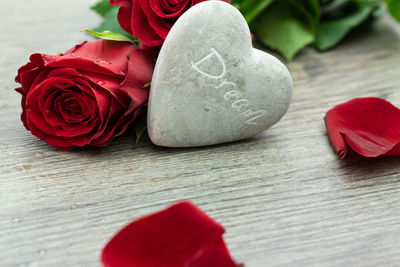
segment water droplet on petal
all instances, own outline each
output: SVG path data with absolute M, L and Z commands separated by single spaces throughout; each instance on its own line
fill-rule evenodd
M 125 76 L 127 74 L 123 71 L 120 71 L 120 74 Z
M 98 59 L 94 61 L 97 63 L 104 64 L 112 64 L 110 62 L 100 59 Z
M 105 82 L 101 80 L 97 81 L 96 83 L 101 86 L 105 84 Z

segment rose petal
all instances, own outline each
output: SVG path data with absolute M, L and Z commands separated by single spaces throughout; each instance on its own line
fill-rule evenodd
M 59 55 L 33 54 L 30 58 L 31 62 L 37 66 L 53 68 L 61 67 L 68 68 L 74 68 L 80 72 L 84 71 L 91 72 L 103 73 L 108 75 L 113 74 L 123 77 L 126 70 L 126 65 L 127 55 L 133 50 L 137 48 L 134 44 L 127 42 L 123 42 L 111 41 L 99 39 L 91 42 L 84 42 L 74 47 L 63 54 Z
M 131 18 L 132 16 L 132 0 L 110 0 L 110 5 L 116 6 L 120 6 L 117 17 L 119 23 L 122 28 L 129 33 L 132 34 Z
M 30 92 L 26 98 L 26 116 L 27 124 L 32 133 L 33 134 L 43 140 L 43 136 L 50 135 L 54 135 L 55 133 L 54 129 L 51 125 L 47 123 L 43 116 L 42 109 L 44 99 L 41 98 L 41 96 L 49 92 L 52 88 L 51 86 L 53 82 L 56 82 L 57 78 L 51 78 L 53 79 L 48 79 L 39 84 L 30 90 Z M 41 131 L 35 131 L 40 130 Z
M 126 128 L 140 115 L 145 111 L 145 106 L 147 103 L 149 92 L 149 88 L 145 88 L 144 85 L 150 82 L 152 77 L 154 66 L 154 60 L 152 56 L 152 51 L 146 50 L 133 50 L 129 56 L 127 76 L 123 83 L 121 85 L 120 92 L 124 92 L 126 97 L 131 102 L 125 111 L 124 116 L 119 115 L 119 119 L 112 129 L 105 130 L 102 135 L 97 137 L 97 139 L 92 141 L 91 145 L 98 146 L 104 146 L 109 144 L 113 138 L 118 136 L 125 132 Z M 113 134 L 112 138 L 109 137 Z
M 108 69 L 104 66 L 108 63 L 102 61 L 96 62 L 82 58 L 78 57 L 77 58 L 56 56 L 55 55 L 37 54 L 33 54 L 30 58 L 31 62 L 41 67 L 54 68 L 58 68 L 62 67 L 67 68 L 71 68 L 95 72 L 100 73 L 107 75 L 120 75 Z
M 76 146 L 68 142 L 68 140 L 54 136 L 46 136 L 44 139 L 45 142 L 50 145 L 54 147 L 59 150 L 64 151 L 70 150 L 76 147 Z
M 227 248 L 222 239 L 221 238 L 222 245 L 214 248 L 210 248 L 200 251 L 193 260 L 184 266 L 191 267 L 206 267 L 204 266 L 211 267 L 244 267 L 244 265 L 235 263 L 232 259 Z
M 181 15 L 194 5 L 203 2 L 208 0 L 185 0 L 181 1 L 161 0 L 163 1 L 157 0 L 150 0 L 150 5 L 154 13 L 159 17 L 168 19 L 172 21 L 176 21 Z M 232 2 L 229 0 L 221 0 L 228 3 Z
M 164 40 L 167 36 L 170 30 L 174 23 L 174 21 L 170 21 L 159 16 L 155 13 L 150 5 L 150 4 L 149 0 L 138 0 L 139 2 L 143 12 L 146 16 L 146 18 L 151 27 L 157 35 L 161 37 Z
M 157 46 L 161 46 L 165 38 L 160 37 L 150 26 L 148 22 L 147 17 L 143 11 L 139 1 L 133 1 L 131 22 L 133 35 L 138 38 L 144 43 L 148 46 L 152 47 Z
M 104 66 L 108 69 L 112 70 L 118 74 L 126 69 L 126 63 L 127 55 L 133 50 L 137 48 L 135 44 L 128 42 L 110 41 L 108 40 L 99 39 L 94 41 L 88 42 L 83 42 L 82 44 L 78 45 L 64 53 L 62 56 L 65 58 L 72 57 L 74 58 L 79 57 L 96 62 L 98 64 Z
M 123 113 L 124 111 L 121 106 L 115 98 L 110 98 L 109 100 L 110 102 L 107 107 L 108 107 L 108 117 L 103 121 L 99 131 L 94 135 L 92 140 L 91 145 L 96 146 L 105 146 L 111 143 L 112 139 L 119 136 L 115 134 L 116 129 L 121 126 L 121 122 L 127 121 Z
M 18 74 L 15 79 L 16 82 L 21 84 L 23 90 L 26 95 L 26 88 L 31 88 L 32 84 L 41 71 L 41 69 L 30 62 L 18 69 Z
M 339 105 L 327 112 L 325 119 L 329 139 L 332 145 L 341 158 L 345 157 L 350 149 L 365 157 L 376 157 L 382 155 L 400 155 L 400 110 L 387 101 L 379 98 L 371 97 L 365 98 L 357 98 L 345 103 Z
M 101 259 L 105 267 L 115 267 L 144 266 L 148 267 L 165 266 L 177 267 L 190 266 L 190 262 L 204 261 L 210 261 L 213 256 L 222 262 L 226 262 L 224 258 L 228 255 L 221 237 L 224 232 L 224 228 L 219 224 L 209 217 L 199 208 L 187 201 L 184 201 L 171 206 L 167 209 L 132 222 L 124 228 L 107 244 L 102 253 Z M 220 252 L 224 254 L 215 256 Z
M 192 6 L 192 0 L 189 0 L 177 1 L 173 4 L 169 3 L 171 2 L 167 0 L 162 1 L 158 0 L 150 0 L 149 3 L 154 13 L 159 17 L 173 20 L 177 20 L 177 18 L 185 12 L 188 8 Z
M 120 90 L 120 86 L 123 80 L 124 79 L 107 76 L 101 74 L 95 73 L 88 73 L 84 75 L 81 75 L 86 78 L 86 80 L 92 81 L 92 87 L 98 90 L 104 91 L 108 91 L 109 95 L 110 94 L 117 99 L 117 100 L 124 108 L 128 108 L 130 103 L 129 98 L 127 98 L 125 94 Z
M 115 137 L 117 137 L 123 134 L 126 130 L 129 125 L 140 115 L 146 111 L 145 107 L 141 106 L 134 110 L 132 113 L 122 115 L 121 113 L 119 116 L 114 114 L 114 116 L 117 121 L 111 129 L 107 131 L 106 128 L 103 132 L 101 136 L 98 136 L 96 140 L 92 140 L 91 145 L 101 147 L 109 145 Z
M 15 90 L 22 95 L 21 104 L 22 112 L 20 117 L 22 122 L 23 122 L 24 127 L 28 130 L 30 130 L 28 124 L 27 125 L 26 110 L 26 96 L 22 87 L 18 88 L 15 89 Z
M 150 51 L 146 50 L 135 50 L 130 53 L 128 64 L 128 72 L 125 80 L 121 85 L 121 91 L 125 92 L 129 96 L 132 101 L 127 113 L 131 112 L 138 107 L 143 105 L 147 103 L 148 98 L 149 94 L 149 88 L 144 87 L 147 83 L 151 82 L 152 77 L 154 68 L 154 61 Z M 139 68 L 136 66 L 142 66 Z

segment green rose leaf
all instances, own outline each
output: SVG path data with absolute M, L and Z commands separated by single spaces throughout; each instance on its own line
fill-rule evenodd
M 243 0 L 231 0 L 231 5 L 232 5 L 239 9 L 240 7 L 240 5 Z
M 134 126 L 134 127 L 136 135 L 136 139 L 135 146 L 138 144 L 141 138 L 146 131 L 147 129 L 147 116 L 141 116 L 135 121 Z
M 278 51 L 288 60 L 292 59 L 300 49 L 313 42 L 319 15 L 317 0 L 309 1 L 309 7 L 315 10 L 315 13 L 309 11 L 308 8 L 304 7 L 292 0 L 280 0 L 274 2 L 266 9 L 261 14 L 254 23 L 254 27 L 256 35 L 263 44 Z
M 243 0 L 240 4 L 240 8 L 239 8 L 246 20 L 249 24 L 263 11 L 275 0 L 262 0 L 264 1 L 256 0 Z
M 125 41 L 135 43 L 133 40 L 124 35 L 119 34 L 109 31 L 98 32 L 90 30 L 83 30 L 83 32 L 86 32 L 96 37 L 107 40 L 118 41 Z
M 386 0 L 388 7 L 389 11 L 394 18 L 400 22 L 400 0 Z
M 92 31 L 101 33 L 105 31 L 108 31 L 116 34 L 123 35 L 127 37 L 131 40 L 137 41 L 136 40 L 138 39 L 133 38 L 133 36 L 122 29 L 117 19 L 118 10 L 119 10 L 117 6 L 109 6 L 111 7 L 107 12 L 103 14 L 103 21 L 99 26 L 92 30 Z
M 118 7 L 116 6 L 112 6 L 109 4 L 109 0 L 100 0 L 100 1 L 91 7 L 91 9 L 101 16 L 103 17 L 112 9 L 118 9 Z
M 374 9 L 372 6 L 365 5 L 365 6 L 360 7 L 354 13 L 350 14 L 345 17 L 330 21 L 321 22 L 317 30 L 316 38 L 313 44 L 314 47 L 321 51 L 331 48 L 339 43 L 351 30 L 359 25 L 363 22 L 368 19 Z
M 311 24 L 312 22 L 313 30 L 315 31 L 319 23 L 320 17 L 320 4 L 318 0 L 308 0 L 302 1 L 294 0 L 290 0 L 291 4 L 295 6 L 307 17 Z

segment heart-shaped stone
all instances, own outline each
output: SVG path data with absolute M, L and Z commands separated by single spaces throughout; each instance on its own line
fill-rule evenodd
M 169 147 L 187 147 L 211 145 L 239 140 L 251 137 L 267 129 L 280 120 L 287 110 L 292 96 L 293 84 L 289 71 L 278 59 L 262 51 L 253 48 L 249 28 L 241 13 L 234 7 L 222 1 L 205 1 L 194 6 L 184 13 L 174 25 L 166 39 L 158 57 L 151 85 L 148 113 L 148 130 L 151 141 L 157 145 Z

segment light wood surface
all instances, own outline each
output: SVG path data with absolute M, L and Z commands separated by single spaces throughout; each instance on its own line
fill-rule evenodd
M 28 133 L 20 121 L 20 97 L 13 89 L 16 85 L 13 80 L 18 67 L 26 62 L 30 54 L 37 52 L 54 53 L 64 51 L 88 37 L 78 30 L 95 26 L 100 19 L 87 8 L 95 1 L 69 0 L 30 0 L 2 1 L 0 11 L 0 222 L 0 266 L 100 266 L 98 259 L 102 247 L 118 229 L 133 219 L 165 207 L 180 199 L 190 199 L 226 227 L 225 239 L 235 259 L 249 266 L 400 266 L 400 157 L 369 159 L 352 158 L 340 161 L 329 144 L 323 122 L 324 113 L 335 105 L 358 96 L 376 96 L 385 98 L 400 107 L 400 27 L 387 17 L 370 27 L 365 27 L 334 50 L 321 54 L 307 48 L 288 66 L 294 76 L 295 92 L 289 112 L 278 124 L 253 140 L 211 147 L 192 149 L 168 149 L 158 148 L 145 139 L 134 149 L 132 136 L 127 135 L 114 141 L 109 147 L 102 149 L 86 149 L 68 152 L 57 151 Z

